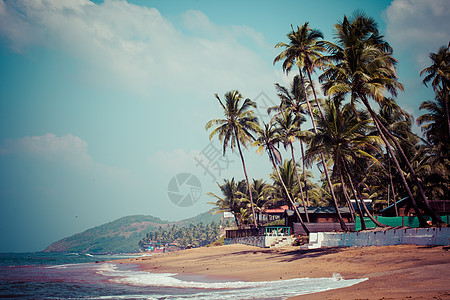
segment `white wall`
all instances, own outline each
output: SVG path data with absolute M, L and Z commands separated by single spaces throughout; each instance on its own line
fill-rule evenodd
M 320 235 L 321 236 L 314 235 L 314 237 L 310 236 L 310 241 L 315 240 L 322 246 L 326 247 L 345 246 L 349 247 L 356 246 L 381 246 L 407 244 L 422 245 L 450 245 L 450 228 L 417 228 L 413 229 L 390 230 L 382 231 L 376 231 L 356 232 L 344 233 L 326 232 Z

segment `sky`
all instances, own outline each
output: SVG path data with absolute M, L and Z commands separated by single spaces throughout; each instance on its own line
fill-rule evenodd
M 0 0 L 0 227 L 0 252 L 26 252 L 42 250 L 52 242 L 127 215 L 143 214 L 156 216 L 170 221 L 191 217 L 211 209 L 209 191 L 220 195 L 217 183 L 226 178 L 244 179 L 239 156 L 231 152 L 222 158 L 218 139 L 209 140 L 205 125 L 210 119 L 223 117 L 214 93 L 222 97 L 228 91 L 236 89 L 259 104 L 257 114 L 264 120 L 264 107 L 278 103 L 273 83 L 288 85 L 291 78 L 282 73 L 281 64 L 273 65 L 273 60 L 280 50 L 273 47 L 279 42 L 287 42 L 286 36 L 291 27 L 309 22 L 311 27 L 321 30 L 327 40 L 333 41 L 333 25 L 356 10 L 363 10 L 378 21 L 380 30 L 394 49 L 394 55 L 398 60 L 398 75 L 406 90 L 398 95 L 398 103 L 417 118 L 421 101 L 433 99 L 432 90 L 421 84 L 420 71 L 429 64 L 428 54 L 447 44 L 450 38 L 450 2 L 445 0 L 343 1 L 258 1 L 257 5 L 251 1 L 155 1 L 133 0 L 124 1 L 52 0 Z M 268 179 L 271 167 L 266 154 L 258 155 L 253 147 L 244 151 L 249 177 Z M 198 179 L 184 182 L 185 178 Z

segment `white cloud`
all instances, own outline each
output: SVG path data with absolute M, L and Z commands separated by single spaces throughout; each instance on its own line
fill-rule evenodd
M 59 137 L 52 133 L 48 133 L 41 136 L 29 136 L 19 139 L 10 139 L 4 141 L 0 149 L 0 153 L 7 154 L 25 155 L 35 157 L 40 157 L 48 160 L 61 159 L 68 161 L 72 161 L 77 164 L 81 163 L 84 165 L 91 164 L 92 160 L 87 151 L 87 143 L 80 138 L 71 134 L 69 134 Z
M 387 26 L 386 30 L 388 39 L 396 51 L 400 51 L 409 52 L 417 64 L 417 69 L 420 70 L 429 63 L 428 57 L 428 53 L 437 51 L 440 46 L 447 45 L 450 39 L 450 1 L 446 0 L 431 0 L 427 1 L 419 0 L 394 0 L 387 9 L 385 15 Z
M 270 64 L 263 63 L 257 54 L 241 44 L 240 39 L 251 40 L 255 46 L 264 46 L 265 42 L 262 34 L 247 26 L 236 26 L 228 28 L 214 24 L 200 11 L 189 11 L 182 15 L 184 27 L 192 34 L 184 34 L 181 28 L 177 28 L 159 13 L 157 9 L 138 6 L 122 1 L 108 0 L 98 5 L 86 0 L 46 0 L 34 1 L 20 0 L 14 1 L 0 0 L 0 35 L 9 42 L 10 46 L 17 51 L 25 51 L 33 46 L 43 46 L 68 54 L 81 62 L 84 77 L 88 81 L 108 86 L 119 86 L 138 95 L 150 96 L 155 90 L 176 86 L 181 90 L 202 91 L 206 87 L 214 89 L 221 87 L 248 89 L 252 94 L 261 85 L 273 82 L 270 72 Z
M 81 170 L 86 173 L 93 172 L 102 176 L 117 177 L 122 179 L 130 175 L 130 170 L 96 163 L 88 153 L 88 146 L 87 142 L 80 138 L 71 134 L 60 136 L 50 133 L 40 136 L 27 136 L 20 139 L 10 139 L 4 140 L 0 147 L 0 155 L 4 156 L 9 155 L 13 155 L 21 157 L 29 157 L 41 161 L 54 162 L 61 165 Z

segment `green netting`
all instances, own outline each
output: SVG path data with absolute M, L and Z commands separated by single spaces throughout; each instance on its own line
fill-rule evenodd
M 397 226 L 406 226 L 414 228 L 418 228 L 419 226 L 419 222 L 417 217 L 387 217 L 377 216 L 376 218 L 380 223 L 394 227 Z M 364 218 L 367 229 L 376 227 L 374 223 L 368 218 Z M 361 224 L 359 216 L 356 221 L 356 231 L 361 230 Z M 450 217 L 448 216 L 441 216 L 442 220 L 447 223 Z M 431 218 L 426 216 L 424 218 L 427 220 L 431 220 Z

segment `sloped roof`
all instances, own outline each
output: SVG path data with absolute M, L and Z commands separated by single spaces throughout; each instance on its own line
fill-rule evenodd
M 268 213 L 266 214 L 275 213 L 284 213 L 285 210 L 289 208 L 287 205 L 283 205 L 283 206 L 276 208 L 270 208 L 264 209 L 263 213 Z

